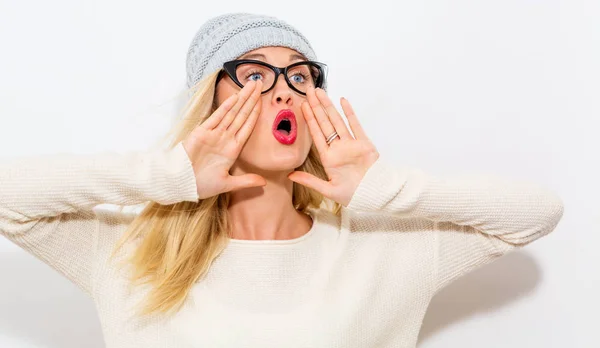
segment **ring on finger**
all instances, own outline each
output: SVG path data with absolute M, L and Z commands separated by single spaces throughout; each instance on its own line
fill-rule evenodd
M 339 137 L 339 136 L 337 132 L 338 131 L 334 131 L 330 136 L 328 136 L 326 141 L 327 145 L 331 144 L 335 139 Z

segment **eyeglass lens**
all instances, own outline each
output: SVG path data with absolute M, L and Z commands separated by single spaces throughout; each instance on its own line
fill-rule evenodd
M 269 89 L 275 84 L 275 72 L 268 67 L 259 64 L 251 63 L 244 63 L 237 66 L 236 72 L 236 76 L 239 82 L 243 85 L 252 80 L 257 80 L 261 79 L 263 83 L 263 92 Z M 309 86 L 315 87 L 315 83 L 318 79 L 320 72 L 318 68 L 309 64 L 300 64 L 288 69 L 287 76 L 293 87 L 305 94 Z

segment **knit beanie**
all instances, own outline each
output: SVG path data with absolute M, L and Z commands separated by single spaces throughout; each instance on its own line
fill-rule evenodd
M 307 39 L 296 29 L 287 23 L 274 17 L 247 13 L 229 13 L 212 18 L 202 25 L 193 38 L 187 53 L 187 85 L 189 89 L 205 77 L 222 68 L 224 63 L 237 58 L 250 51 L 267 46 L 279 46 L 286 47 L 296 50 L 310 60 L 317 60 L 316 55 Z

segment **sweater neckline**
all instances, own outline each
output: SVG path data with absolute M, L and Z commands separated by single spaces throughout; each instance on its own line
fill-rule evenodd
M 243 246 L 258 246 L 281 245 L 294 245 L 306 240 L 310 238 L 315 232 L 317 224 L 317 215 L 315 211 L 310 207 L 307 211 L 312 220 L 312 225 L 308 232 L 299 237 L 288 239 L 265 239 L 257 240 L 241 239 L 237 239 L 229 238 L 228 242 L 230 245 Z

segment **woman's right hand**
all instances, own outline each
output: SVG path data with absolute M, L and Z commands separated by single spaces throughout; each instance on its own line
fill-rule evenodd
M 183 142 L 184 148 L 191 161 L 196 178 L 199 199 L 204 199 L 222 193 L 244 188 L 266 185 L 266 179 L 256 174 L 247 174 L 236 176 L 229 175 L 229 171 L 237 158 L 253 129 L 261 110 L 261 101 L 262 81 L 249 81 L 240 92 L 231 96 L 223 102 L 207 120 L 193 130 Z

